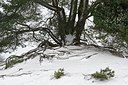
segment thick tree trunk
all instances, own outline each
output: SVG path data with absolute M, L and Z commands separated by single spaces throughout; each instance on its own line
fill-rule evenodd
M 73 34 L 71 35 L 75 34 L 76 36 L 74 43 L 79 44 L 80 44 L 80 39 L 83 29 L 84 31 L 85 22 L 88 17 L 89 13 L 89 0 L 71 0 L 71 6 L 69 14 L 69 17 L 66 17 L 65 13 L 64 8 L 59 6 L 59 0 L 52 0 L 52 5 L 46 3 L 43 1 L 42 3 L 42 0 L 33 0 L 37 3 L 41 4 L 41 5 L 46 7 L 46 8 L 50 9 L 56 13 L 57 14 L 58 24 L 57 30 L 58 28 L 58 34 L 60 38 L 63 45 L 67 44 L 66 43 L 65 38 L 67 34 Z M 76 16 L 78 13 L 78 20 L 76 23 Z
M 83 29 L 84 31 L 85 22 L 88 17 L 88 13 L 89 15 L 88 10 L 88 8 L 89 4 L 88 6 L 89 1 L 87 0 L 81 0 L 79 5 L 78 12 L 78 20 L 75 28 L 76 32 L 76 35 L 75 44 L 80 44 L 80 39 Z
M 52 0 L 52 2 L 53 6 L 57 8 L 57 12 L 56 10 L 57 15 L 58 19 L 57 17 L 58 21 L 58 33 L 60 37 L 63 44 L 64 46 L 66 42 L 65 41 L 65 36 L 66 32 L 65 34 L 66 22 L 66 17 L 65 13 L 64 8 L 58 6 L 58 0 Z
M 77 45 L 81 44 L 80 43 L 80 39 L 82 32 L 84 29 L 85 24 L 85 20 L 81 21 L 80 20 L 77 24 L 75 30 L 76 28 L 76 36 L 75 34 L 76 37 L 74 43 Z
M 65 33 L 69 34 L 73 34 L 75 30 L 75 28 L 74 30 L 76 16 L 77 12 L 77 8 L 78 0 L 72 0 L 71 2 L 71 6 L 68 20 L 67 27 L 67 32 Z
M 64 46 L 66 42 L 65 41 L 66 29 L 65 31 L 66 27 L 66 16 L 63 8 L 57 13 L 58 15 L 58 33 L 60 36 L 61 40 L 63 44 Z

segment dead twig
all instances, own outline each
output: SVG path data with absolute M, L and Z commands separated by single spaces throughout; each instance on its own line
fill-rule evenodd
M 14 75 L 10 75 L 4 74 L 6 75 L 0 75 L 0 78 L 4 78 L 3 79 L 6 77 L 16 77 L 24 75 L 28 75 L 32 73 L 22 73 L 20 74 Z
M 88 56 L 82 58 L 81 60 L 85 59 L 86 58 L 87 59 L 93 56 L 98 54 L 99 53 L 95 53 L 93 54 L 92 54 Z

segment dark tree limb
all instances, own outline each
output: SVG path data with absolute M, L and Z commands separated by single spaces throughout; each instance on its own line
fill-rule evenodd
M 58 0 L 52 0 L 52 2 L 53 6 L 58 7 Z
M 71 9 L 70 10 L 68 22 L 70 22 L 71 21 L 75 23 L 75 20 L 77 12 L 77 6 L 78 0 L 72 0 L 71 3 Z
M 22 30 L 13 30 L 12 32 L 16 34 L 17 35 L 29 32 L 42 31 L 46 31 L 50 36 L 58 45 L 62 46 L 62 44 L 61 40 L 60 40 L 52 33 L 50 29 L 43 27 L 45 28 L 41 27 L 35 28 L 31 28 L 30 26 L 25 24 L 20 24 L 19 22 L 20 25 L 28 27 L 30 29 Z
M 16 77 L 24 75 L 30 75 L 32 73 L 20 73 L 22 74 L 12 75 L 11 74 L 9 75 L 4 74 L 6 75 L 0 75 L 0 78 L 4 78 L 3 79 L 6 77 Z
M 37 3 L 55 12 L 56 12 L 58 19 L 57 17 L 58 21 L 58 30 L 59 28 L 58 33 L 60 36 L 61 40 L 63 43 L 62 44 L 66 43 L 65 42 L 65 34 L 66 20 L 66 15 L 64 9 L 64 8 L 58 6 L 58 4 L 59 0 L 52 0 L 52 5 L 49 4 L 42 0 L 33 0 L 33 2 Z
M 47 3 L 43 0 L 33 0 L 33 2 L 37 3 L 53 11 L 57 11 L 57 8 L 56 7 L 51 5 Z
M 92 2 L 92 4 L 88 9 L 88 18 L 92 16 L 92 14 L 95 10 L 95 8 L 101 3 L 98 1 L 94 1 L 96 2 Z
M 93 56 L 98 54 L 99 53 L 95 53 L 93 54 L 92 54 L 88 56 L 82 58 L 81 60 L 85 59 L 86 58 L 87 59 Z
M 72 35 L 75 29 L 74 28 L 75 22 L 77 11 L 77 6 L 78 0 L 72 0 L 71 2 L 71 6 L 69 16 L 67 25 L 69 30 L 70 33 L 71 31 Z
M 80 2 L 78 10 L 78 19 L 77 23 L 75 27 L 76 31 L 75 29 L 76 33 L 76 37 L 75 41 L 74 41 L 76 45 L 79 45 L 80 43 L 80 39 L 82 32 L 84 29 L 85 24 L 88 14 L 89 0 L 80 0 Z

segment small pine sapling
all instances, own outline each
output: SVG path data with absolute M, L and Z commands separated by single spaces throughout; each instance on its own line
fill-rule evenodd
M 57 79 L 62 78 L 60 77 L 64 76 L 64 69 L 60 68 L 60 69 L 57 70 L 59 71 L 55 71 L 54 74 L 54 78 Z
M 101 81 L 111 79 L 109 78 L 114 77 L 115 73 L 116 72 L 112 70 L 108 67 L 104 69 L 99 70 L 101 71 L 100 72 L 96 72 L 92 74 L 91 73 L 91 77 L 92 77 Z

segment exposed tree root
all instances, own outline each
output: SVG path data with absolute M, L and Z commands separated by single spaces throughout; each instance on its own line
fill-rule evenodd
M 37 48 L 31 50 L 26 53 L 23 54 L 19 56 L 15 55 L 13 55 L 6 59 L 5 65 L 5 69 L 6 69 L 13 66 L 14 65 L 18 63 L 20 63 L 27 60 L 31 58 L 33 58 L 37 56 L 40 56 L 40 60 L 38 61 L 42 62 L 44 58 L 48 59 L 52 59 L 53 57 L 59 59 L 67 59 L 70 57 L 63 58 L 57 57 L 54 55 L 50 55 L 44 54 L 44 51 L 48 48 L 50 48 L 58 46 L 57 44 L 54 44 L 46 40 L 43 41 L 39 44 Z M 117 56 L 124 57 L 122 53 L 118 52 L 113 48 L 109 47 L 103 47 L 91 44 L 92 45 L 86 45 L 89 46 L 94 46 L 94 47 L 104 51 L 108 51 L 112 53 L 112 54 Z M 87 59 L 94 55 L 98 54 L 99 53 L 94 53 L 94 54 L 87 56 L 81 59 L 81 60 L 85 58 Z M 66 51 L 59 51 L 62 52 L 65 54 L 66 53 L 70 54 L 70 52 Z M 74 54 L 73 57 L 75 56 Z
M 82 58 L 81 60 L 85 59 L 86 58 L 87 59 L 93 56 L 98 54 L 99 53 L 95 53 L 93 54 L 92 54 L 88 56 Z
M 12 75 L 5 75 L 7 74 L 3 75 L 0 75 L 0 78 L 4 78 L 3 79 L 6 77 L 16 77 L 24 75 L 30 75 L 32 73 L 20 73 L 22 74 Z
M 40 56 L 42 57 L 43 55 L 43 58 L 50 57 L 45 55 L 44 56 L 44 52 L 47 48 L 52 47 L 59 46 L 57 45 L 52 43 L 46 40 L 45 40 L 39 44 L 37 48 L 31 50 L 26 53 L 23 54 L 19 56 L 15 55 L 13 55 L 7 58 L 5 62 L 5 69 L 6 69 L 13 66 L 14 65 L 18 63 L 20 63 L 27 60 L 31 58 L 33 58 L 39 55 Z M 52 56 L 51 55 L 51 57 L 52 57 Z
M 122 52 L 116 50 L 115 48 L 111 47 L 104 47 L 92 44 L 90 44 L 86 46 L 92 46 L 99 49 L 100 50 L 104 51 L 108 51 L 114 55 L 124 58 L 125 58 L 127 57 L 123 55 Z

